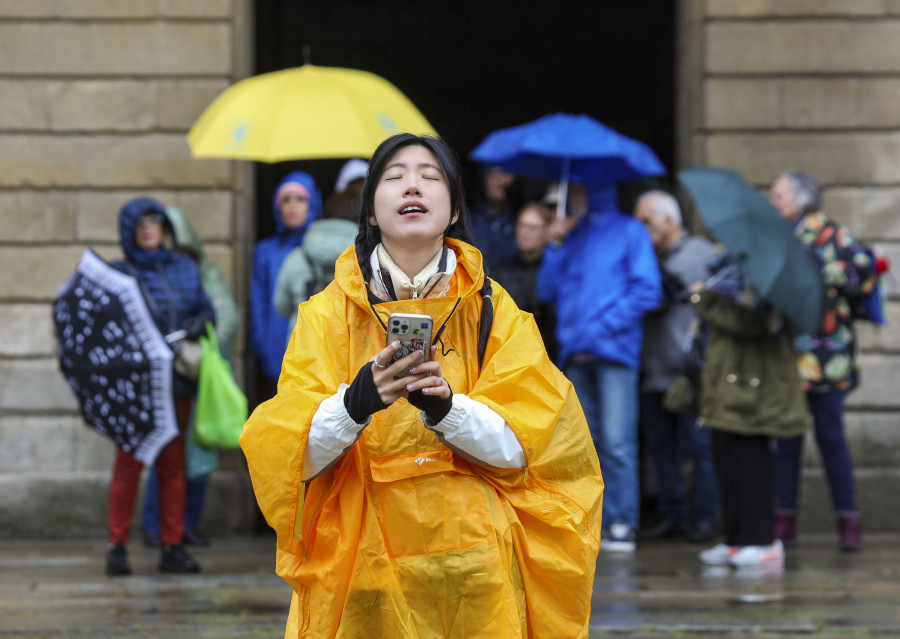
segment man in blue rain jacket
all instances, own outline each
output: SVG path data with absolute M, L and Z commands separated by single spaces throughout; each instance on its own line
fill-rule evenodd
M 649 235 L 639 220 L 617 210 L 615 184 L 584 185 L 573 183 L 569 186 L 575 196 L 586 188 L 589 212 L 573 223 L 566 219 L 557 220 L 551 231 L 555 241 L 547 247 L 537 282 L 541 299 L 556 304 L 559 365 L 573 384 L 585 411 L 607 488 L 603 508 L 604 539 L 600 549 L 629 552 L 634 550 L 639 516 L 639 486 L 637 432 L 638 408 L 638 381 L 642 342 L 642 316 L 657 306 L 662 295 L 658 263 Z

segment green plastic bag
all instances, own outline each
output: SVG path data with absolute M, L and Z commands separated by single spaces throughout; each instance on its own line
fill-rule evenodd
M 203 353 L 198 380 L 198 388 L 193 439 L 196 443 L 207 448 L 230 449 L 239 447 L 238 440 L 244 425 L 248 418 L 248 405 L 247 398 L 235 382 L 230 365 L 220 353 L 212 324 L 207 323 L 207 336 L 200 338 Z

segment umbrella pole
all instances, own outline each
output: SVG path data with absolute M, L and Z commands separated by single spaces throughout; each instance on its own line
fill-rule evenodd
M 569 177 L 570 162 L 570 158 L 564 158 L 563 165 L 562 174 L 559 187 L 558 194 L 557 208 L 556 215 L 558 219 L 563 219 L 566 214 L 567 197 Z

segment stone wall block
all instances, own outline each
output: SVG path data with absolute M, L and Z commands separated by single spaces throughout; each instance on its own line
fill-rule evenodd
M 8 18 L 39 19 L 90 18 L 94 19 L 111 18 L 149 18 L 157 15 L 160 0 L 80 0 L 76 2 L 61 2 L 57 0 L 0 0 L 0 13 Z
M 870 322 L 860 321 L 855 323 L 860 347 L 865 351 L 883 351 L 900 352 L 900 331 L 898 327 L 900 323 L 900 303 L 893 301 L 889 301 L 886 306 L 889 323 L 884 326 L 877 325 Z
M 57 137 L 45 135 L 0 135 L 0 147 L 5 151 L 0 156 L 0 187 L 19 187 L 26 185 L 37 187 L 79 187 L 84 186 L 121 188 L 184 187 L 228 187 L 231 174 L 226 160 L 197 160 L 192 158 L 183 135 L 173 134 L 153 134 L 136 136 L 95 135 Z
M 706 160 L 709 164 L 732 167 L 741 172 L 754 184 L 768 186 L 776 173 L 782 170 L 802 169 L 815 175 L 822 183 L 851 184 L 893 185 L 900 170 L 900 133 L 859 133 L 736 134 L 716 134 L 706 137 Z
M 221 270 L 233 291 L 234 285 L 232 274 L 233 264 L 233 252 L 230 247 L 218 244 L 208 244 L 205 248 L 207 259 L 210 264 L 216 266 Z
M 152 100 L 148 100 L 148 85 L 138 81 L 77 81 L 73 82 L 53 82 L 48 85 L 47 97 L 50 116 L 50 129 L 60 131 L 129 131 L 150 129 L 155 125 Z
M 184 212 L 195 231 L 204 243 L 213 242 L 229 242 L 234 239 L 232 222 L 234 215 L 233 195 L 227 191 L 182 191 L 174 193 L 168 201 L 171 205 L 179 208 Z
M 0 360 L 0 405 L 6 410 L 14 410 L 31 411 L 36 413 L 61 410 L 72 411 L 78 410 L 77 400 L 59 369 L 58 362 L 55 358 L 27 360 Z
M 52 309 L 49 303 L 40 304 L 0 304 L 0 357 L 19 356 L 56 356 L 56 335 L 52 317 Z
M 751 18 L 778 16 L 824 17 L 829 16 L 878 16 L 894 12 L 898 9 L 888 0 L 854 0 L 850 3 L 846 0 L 791 0 L 787 2 L 783 0 L 707 0 L 707 14 L 711 17 L 726 18 L 730 17 Z
M 24 130 L 85 131 L 149 131 L 163 129 L 181 129 L 186 132 L 204 110 L 229 84 L 226 80 L 122 80 L 118 79 L 38 80 L 21 78 L 0 80 L 0 129 L 9 131 Z
M 225 80 L 204 80 L 188 81 L 174 80 L 155 83 L 155 90 L 153 94 L 153 106 L 156 124 L 165 128 L 183 128 L 187 131 L 198 118 L 207 106 L 223 91 L 231 84 Z
M 79 18 L 102 19 L 133 19 L 167 17 L 225 19 L 231 17 L 231 0 L 191 0 L 187 3 L 183 0 L 79 0 L 75 2 L 55 0 L 0 0 L 0 14 L 8 18 L 47 19 Z
M 818 128 L 859 129 L 900 127 L 900 115 L 895 106 L 900 98 L 900 80 L 893 78 L 872 78 L 856 77 L 849 79 L 837 79 L 825 78 L 779 81 L 784 87 L 784 124 L 790 128 Z
M 843 72 L 855 74 L 862 73 L 895 73 L 900 52 L 900 20 L 885 19 L 868 21 L 820 21 L 806 20 L 743 22 L 713 22 L 706 27 L 707 45 L 705 52 L 705 65 L 707 70 L 714 73 L 792 73 Z
M 863 115 L 859 97 L 858 83 L 854 80 L 832 80 L 824 82 L 814 80 L 781 82 L 784 89 L 783 99 L 784 121 L 788 126 L 798 128 L 824 128 L 837 126 L 841 128 L 859 126 L 859 121 Z
M 182 75 L 228 76 L 231 65 L 231 30 L 228 24 L 211 22 L 171 22 L 149 21 L 142 23 L 73 22 L 0 22 L 0 75 L 115 75 L 132 77 L 146 75 Z
M 845 416 L 845 421 L 848 431 L 852 429 L 859 435 L 858 440 L 852 450 L 854 465 L 858 468 L 890 468 L 896 466 L 896 461 L 900 456 L 900 428 L 897 428 L 897 421 L 895 416 L 889 414 L 848 412 Z
M 900 188 L 892 187 L 842 187 L 831 189 L 825 189 L 823 198 L 825 210 L 829 216 L 843 224 L 847 225 L 856 236 L 866 241 L 900 241 L 900 215 L 898 215 L 898 202 L 900 202 Z
M 0 417 L 0 441 L 4 442 L 0 449 L 0 473 L 52 473 L 73 471 L 75 458 L 74 452 L 75 429 L 77 417 L 17 417 Z
M 115 460 L 116 446 L 111 439 L 100 434 L 88 426 L 80 416 L 73 419 L 73 471 L 78 472 L 109 472 L 112 468 Z
M 782 120 L 781 97 L 783 89 L 780 83 L 767 80 L 751 79 L 720 79 L 712 78 L 705 82 L 705 126 L 711 129 L 734 128 L 778 128 Z
M 75 238 L 76 210 L 73 199 L 69 193 L 38 191 L 0 191 L 0 218 L 3 222 L 3 242 L 16 243 L 62 242 L 71 241 Z
M 706 125 L 713 129 L 815 129 L 856 130 L 895 128 L 900 126 L 900 112 L 894 107 L 900 99 L 900 80 L 893 78 L 868 78 L 864 77 L 842 78 L 792 78 L 788 80 L 777 78 L 713 78 L 706 80 Z
M 46 97 L 47 92 L 45 83 L 23 80 L 16 80 L 0 79 L 0 130 L 9 130 L 26 129 L 35 130 L 49 127 L 49 116 Z
M 895 411 L 900 409 L 900 396 L 897 391 L 897 380 L 900 375 L 900 358 L 886 354 L 874 353 L 863 353 L 860 360 L 861 374 L 861 385 L 846 397 L 846 406 L 855 410 L 874 409 L 883 410 L 890 409 Z
M 228 19 L 232 18 L 232 0 L 195 0 L 191 2 L 185 2 L 181 0 L 157 0 L 160 14 L 171 17 L 196 18 L 212 18 Z
M 118 211 L 125 202 L 138 197 L 153 197 L 164 205 L 179 208 L 185 213 L 194 229 L 203 242 L 214 241 L 226 242 L 232 240 L 233 195 L 227 190 L 193 190 L 173 191 L 153 188 L 146 190 L 82 191 L 77 196 L 77 239 L 84 242 L 119 243 Z
M 876 469 L 861 469 L 856 472 L 856 484 L 857 506 L 861 513 L 863 534 L 878 532 L 887 533 L 896 533 L 897 525 L 896 491 L 890 488 L 900 485 L 900 471 L 893 468 L 880 468 Z M 835 550 L 837 553 L 837 527 L 831 504 L 829 486 L 823 470 L 819 468 L 804 470 L 799 508 L 799 543 L 804 544 L 804 534 L 829 533 L 834 535 Z
M 0 474 L 0 511 L 5 515 L 0 520 L 0 538 L 69 538 L 83 536 L 93 536 L 103 539 L 107 535 L 106 519 L 108 508 L 108 494 L 111 471 L 106 472 L 80 473 Z
M 77 266 L 85 247 L 73 246 L 54 246 L 50 251 L 45 247 L 0 246 L 0 296 L 7 299 L 12 299 L 50 302 L 56 298 L 59 288 L 69 277 Z

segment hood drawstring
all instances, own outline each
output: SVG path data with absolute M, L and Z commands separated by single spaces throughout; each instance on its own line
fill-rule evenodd
M 490 278 L 485 277 L 483 286 L 480 290 L 483 300 L 479 323 L 479 335 L 477 347 L 479 370 L 482 368 L 493 320 L 492 285 Z M 432 343 L 440 343 L 442 356 L 446 356 L 456 350 L 454 349 L 445 350 L 445 346 L 441 338 L 444 331 L 449 321 L 462 301 L 462 297 L 459 297 L 447 317 L 433 337 Z M 370 290 L 367 284 L 368 302 L 371 310 L 384 331 L 386 340 L 388 333 L 388 327 L 375 309 L 375 305 L 383 302 Z
M 441 338 L 447 324 L 462 300 L 461 296 L 457 300 L 447 317 L 433 338 L 433 343 L 440 343 L 443 357 L 454 351 L 456 349 L 452 349 L 445 351 L 445 346 Z

